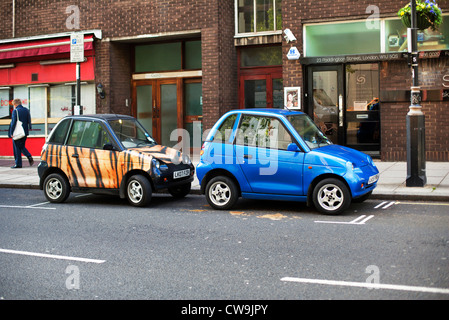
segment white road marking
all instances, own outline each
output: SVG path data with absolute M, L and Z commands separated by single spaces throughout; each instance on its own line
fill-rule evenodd
M 373 215 L 371 215 L 367 217 L 366 215 L 363 215 L 349 222 L 333 221 L 315 221 L 315 223 L 323 223 L 342 224 L 346 224 L 361 225 L 366 224 L 364 223 L 375 216 Z
M 4 205 L 0 205 L 0 208 L 9 208 L 26 209 L 33 209 L 50 210 L 55 210 L 56 208 L 41 207 L 37 207 L 37 206 L 42 204 L 37 204 L 38 205 L 23 206 L 14 206 Z
M 388 202 L 386 201 L 383 202 L 378 205 L 374 207 L 376 209 L 386 204 Z
M 285 277 L 281 279 L 281 281 L 316 284 L 338 286 L 361 287 L 371 289 L 376 289 L 395 290 L 406 291 L 423 292 L 430 293 L 449 294 L 449 289 L 445 288 L 438 288 L 415 286 L 400 285 L 386 284 L 375 283 L 361 282 L 355 282 L 341 281 L 318 279 L 313 279 L 290 277 Z
M 107 260 L 90 259 L 86 258 L 74 257 L 58 255 L 48 254 L 37 253 L 33 252 L 21 251 L 5 249 L 0 249 L 0 252 L 5 253 L 22 255 L 40 257 L 45 258 L 49 258 L 62 260 L 79 261 L 79 262 L 94 263 L 100 264 L 105 262 Z

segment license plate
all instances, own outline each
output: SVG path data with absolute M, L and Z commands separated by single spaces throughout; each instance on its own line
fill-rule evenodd
M 188 176 L 190 175 L 190 169 L 184 169 L 186 170 L 175 171 L 173 174 L 173 179 L 176 179 Z
M 368 184 L 372 184 L 376 182 L 379 178 L 379 174 L 378 174 L 371 176 L 368 181 Z

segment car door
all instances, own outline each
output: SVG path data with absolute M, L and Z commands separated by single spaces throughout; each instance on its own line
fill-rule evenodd
M 236 134 L 235 147 L 235 152 L 236 162 L 241 168 L 253 192 L 258 193 L 290 195 L 304 195 L 303 184 L 303 169 L 304 153 L 298 150 L 292 151 L 287 150 L 290 144 L 295 143 L 290 133 L 279 119 L 273 117 L 250 115 L 243 115 Z
M 68 176 L 72 187 L 89 188 L 107 188 L 118 189 L 118 174 L 117 165 L 118 151 L 112 150 L 103 150 L 104 144 L 111 144 L 112 140 L 108 132 L 100 122 L 85 120 L 75 120 L 68 138 L 67 145 L 67 154 L 70 174 L 69 172 Z

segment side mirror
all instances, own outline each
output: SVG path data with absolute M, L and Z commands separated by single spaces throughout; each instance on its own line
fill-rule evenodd
M 107 143 L 103 146 L 103 150 L 108 150 L 112 151 L 116 149 L 115 148 L 111 143 Z
M 290 143 L 287 147 L 287 151 L 291 151 L 296 152 L 300 151 L 300 150 L 296 143 Z

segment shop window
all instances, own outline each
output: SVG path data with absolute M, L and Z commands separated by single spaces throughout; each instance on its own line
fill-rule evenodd
M 135 72 L 154 72 L 197 69 L 201 69 L 201 40 L 189 40 L 191 41 L 151 44 L 141 45 L 135 46 Z
M 437 50 L 444 50 L 449 49 L 449 16 L 443 16 L 443 22 L 438 30 L 434 31 L 429 28 L 423 31 L 418 31 L 417 41 L 418 40 L 418 51 Z M 399 19 L 385 20 L 385 40 L 384 40 L 386 52 L 397 52 L 408 51 L 407 34 L 407 29 Z
M 22 105 L 30 110 L 32 121 L 32 129 L 29 134 L 32 136 L 47 136 L 61 118 L 72 114 L 72 107 L 76 102 L 76 85 L 71 83 L 60 85 L 55 85 L 45 84 L 39 85 L 19 86 L 8 88 L 0 89 L 0 136 L 7 135 L 11 117 L 12 103 L 13 99 L 18 98 L 22 100 Z M 81 85 L 81 104 L 83 107 L 83 114 L 95 114 L 96 107 L 95 94 L 95 85 L 92 83 L 85 83 Z
M 377 53 L 381 52 L 380 37 L 380 28 L 369 28 L 364 20 L 359 22 L 352 22 L 325 24 L 309 25 L 305 26 L 306 34 L 305 42 L 306 48 L 306 56 L 326 56 L 333 55 L 356 54 Z
M 135 72 L 155 72 L 160 71 L 181 70 L 181 42 L 176 42 L 174 43 L 169 43 L 155 44 L 136 46 L 135 51 Z
M 202 64 L 201 53 L 202 55 L 201 46 L 201 41 L 197 40 L 199 41 L 189 41 L 185 42 L 185 57 L 186 55 L 185 69 L 200 69 L 202 68 Z
M 241 67 L 271 66 L 282 65 L 282 47 L 278 46 L 274 46 L 270 47 L 265 47 L 243 48 L 240 49 L 240 63 Z
M 1 89 L 0 90 L 0 119 L 5 119 L 10 118 L 11 98 L 10 93 L 11 95 L 11 91 L 9 87 Z
M 282 17 L 281 10 L 282 0 L 236 0 L 237 19 L 236 23 L 237 27 L 237 33 L 249 33 L 282 30 Z

